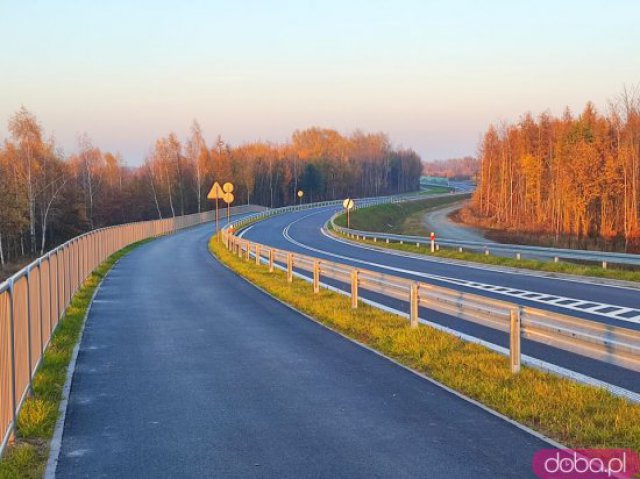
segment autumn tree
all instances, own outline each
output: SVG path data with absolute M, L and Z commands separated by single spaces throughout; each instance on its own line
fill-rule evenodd
M 157 139 L 142 165 L 135 167 L 127 166 L 121 155 L 99 149 L 86 134 L 80 135 L 75 153 L 65 157 L 53 138 L 45 139 L 43 130 L 33 114 L 22 107 L 9 121 L 10 136 L 0 148 L 0 264 L 38 253 L 88 230 L 119 223 L 177 216 L 211 209 L 213 204 L 203 201 L 213 181 L 235 183 L 236 204 L 243 202 L 277 207 L 297 202 L 296 192 L 303 188 L 305 202 L 411 191 L 418 188 L 421 165 L 419 156 L 411 150 L 394 149 L 385 134 L 358 132 L 346 136 L 334 130 L 315 127 L 294 132 L 289 143 L 254 142 L 233 146 L 218 135 L 209 148 L 197 120 L 192 123 L 189 136 L 182 142 L 174 132 Z
M 9 130 L 16 144 L 13 150 L 15 156 L 14 160 L 18 167 L 16 171 L 21 178 L 26 190 L 26 197 L 28 209 L 30 245 L 30 249 L 33 254 L 36 248 L 36 216 L 35 207 L 38 175 L 40 171 L 40 161 L 43 145 L 41 128 L 35 116 L 23 106 L 9 120 Z
M 537 119 L 526 113 L 518 123 L 490 127 L 485 134 L 480 147 L 480 160 L 479 182 L 469 211 L 484 224 L 496 228 L 549 235 L 557 239 L 564 238 L 603 239 L 610 242 L 622 241 L 628 250 L 640 249 L 640 164 L 640 102 L 637 92 L 627 90 L 613 102 L 605 116 L 597 111 L 590 102 L 577 117 L 567 109 L 560 118 L 543 112 Z

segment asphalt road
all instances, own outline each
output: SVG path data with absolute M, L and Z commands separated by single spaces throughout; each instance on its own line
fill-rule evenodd
M 639 330 L 640 322 L 634 319 L 625 320 L 612 314 L 610 310 L 631 309 L 634 316 L 640 314 L 640 292 L 636 289 L 606 286 L 588 283 L 582 280 L 565 280 L 537 274 L 505 272 L 485 265 L 468 266 L 422 257 L 409 257 L 398 252 L 376 250 L 333 238 L 321 233 L 322 226 L 334 212 L 336 208 L 323 208 L 277 216 L 255 224 L 245 232 L 245 238 L 279 248 L 381 272 L 526 305 L 573 315 L 600 322 Z M 524 340 L 522 346 L 523 353 L 635 392 L 640 392 L 640 373 L 562 351 L 540 343 Z M 420 315 L 430 320 L 501 346 L 508 346 L 508 337 L 504 333 L 469 322 L 431 311 L 422 310 Z M 577 306 L 561 305 L 562 298 L 580 299 L 586 306 L 603 303 L 606 312 L 594 313 Z M 408 311 L 408 305 L 395 300 L 368 294 L 369 298 L 398 309 Z M 528 299 L 522 295 L 536 292 L 542 297 L 536 300 Z M 361 296 L 367 297 L 366 291 L 362 291 Z
M 461 208 L 463 203 L 458 202 L 453 205 L 428 211 L 424 216 L 423 221 L 425 225 L 425 235 L 431 231 L 435 232 L 438 238 L 445 238 L 448 240 L 454 240 L 474 242 L 479 242 L 489 244 L 493 243 L 493 241 L 486 239 L 479 230 L 458 224 L 447 217 L 453 212 Z
M 105 280 L 90 311 L 75 370 L 56 477 L 154 477 L 411 477 L 450 478 L 465 477 L 532 477 L 530 462 L 535 451 L 549 445 L 523 430 L 417 376 L 305 318 L 262 293 L 214 261 L 205 249 L 211 226 L 204 226 L 160 239 L 140 247 L 119 262 Z

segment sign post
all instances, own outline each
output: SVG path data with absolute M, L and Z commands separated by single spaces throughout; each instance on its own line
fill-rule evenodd
M 347 228 L 350 229 L 350 210 L 354 208 L 355 204 L 354 200 L 348 198 L 343 201 L 343 206 L 347 211 Z
M 436 237 L 434 232 L 431 232 L 430 234 L 431 248 L 431 252 L 434 253 L 435 251 L 435 241 Z
M 230 221 L 230 205 L 234 200 L 234 196 L 232 193 L 234 190 L 234 186 L 231 182 L 226 182 L 222 187 L 224 194 L 223 199 L 227 205 L 227 225 Z
M 216 235 L 219 231 L 219 217 L 218 200 L 222 198 L 224 194 L 223 190 L 220 186 L 218 182 L 214 182 L 214 184 L 208 194 L 207 198 L 215 201 L 215 221 Z

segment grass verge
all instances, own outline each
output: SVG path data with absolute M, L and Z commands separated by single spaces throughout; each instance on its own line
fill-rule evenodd
M 452 188 L 445 186 L 421 186 L 419 193 L 419 194 L 423 195 L 444 194 L 453 191 Z
M 62 392 L 73 350 L 78 340 L 86 314 L 95 290 L 107 273 L 118 260 L 137 247 L 151 239 L 130 245 L 113 254 L 95 269 L 72 299 L 57 327 L 45 352 L 43 361 L 33 380 L 33 394 L 24 402 L 17 420 L 17 432 L 15 441 L 6 451 L 0 462 L 0 479 L 29 479 L 42 477 L 48 460 L 49 444 L 57 421 Z
M 375 349 L 409 367 L 437 380 L 501 413 L 570 447 L 601 448 L 631 448 L 640 452 L 640 405 L 632 403 L 601 389 L 581 384 L 527 367 L 515 376 L 510 373 L 508 358 L 479 345 L 465 342 L 455 337 L 424 325 L 412 330 L 405 319 L 363 304 L 356 310 L 350 309 L 350 298 L 324 289 L 314 295 L 311 283 L 298 279 L 288 284 L 284 273 L 277 270 L 270 274 L 268 268 L 239 258 L 228 251 L 221 242 L 212 240 L 209 246 L 211 251 L 223 264 L 276 297 L 331 328 Z
M 615 265 L 611 265 L 605 270 L 599 265 L 591 265 L 563 262 L 544 261 L 532 259 L 520 259 L 482 254 L 473 252 L 461 252 L 451 249 L 442 249 L 432 254 L 428 245 L 423 245 L 419 247 L 414 243 L 375 242 L 371 240 L 351 240 L 355 241 L 394 250 L 477 263 L 526 269 L 538 271 L 636 282 L 640 282 L 640 271 L 620 268 Z M 419 236 L 426 236 L 422 218 L 428 210 L 442 206 L 448 202 L 439 203 L 435 200 L 453 200 L 446 198 L 435 199 L 395 204 L 371 206 L 356 210 L 351 215 L 351 227 L 357 230 Z M 335 224 L 346 228 L 346 215 L 342 214 L 335 218 Z
M 438 251 L 431 253 L 429 245 L 418 246 L 414 243 L 375 242 L 369 239 L 365 240 L 349 238 L 350 241 L 395 250 L 441 258 L 458 260 L 477 263 L 525 269 L 544 272 L 567 274 L 579 276 L 592 277 L 636 282 L 640 282 L 640 271 L 618 269 L 610 265 L 608 270 L 596 265 L 585 265 L 562 262 L 545 261 L 530 259 L 518 259 L 470 252 L 461 252 L 454 250 L 442 248 Z M 333 234 L 340 234 L 334 231 Z
M 398 234 L 408 234 L 404 229 L 404 224 L 407 219 L 415 214 L 423 215 L 426 211 L 449 204 L 461 201 L 467 196 L 457 196 L 453 197 L 442 197 L 421 199 L 421 200 L 384 204 L 357 209 L 350 214 L 350 220 L 351 228 L 366 231 L 381 231 Z M 338 226 L 347 227 L 347 222 L 346 215 L 341 215 L 336 218 L 335 222 Z

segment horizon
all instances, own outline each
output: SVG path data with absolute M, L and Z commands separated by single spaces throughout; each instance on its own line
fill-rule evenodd
M 198 120 L 209 143 L 218 135 L 233 145 L 257 141 L 284 143 L 295 130 L 318 126 L 348 134 L 356 130 L 387 133 L 394 146 L 414 149 L 425 162 L 475 155 L 481 136 L 490 124 L 515 121 L 527 111 L 536 116 L 546 110 L 557 116 L 567 107 L 577 115 L 590 100 L 601 113 L 624 86 L 635 87 L 640 81 L 640 65 L 630 61 L 640 40 L 640 33 L 633 25 L 640 6 L 634 2 L 542 2 L 532 6 L 493 1 L 490 7 L 466 1 L 446 5 L 409 1 L 388 5 L 383 2 L 307 2 L 303 4 L 246 2 L 241 5 L 216 5 L 195 1 L 184 7 L 166 1 L 152 2 L 76 5 L 72 2 L 5 4 L 0 22 L 0 37 L 6 46 L 20 37 L 20 49 L 5 49 L 0 56 L 6 71 L 0 79 L 0 136 L 7 137 L 7 119 L 23 105 L 36 115 L 48 135 L 54 135 L 68 155 L 77 149 L 77 137 L 85 132 L 101 150 L 121 153 L 128 166 L 140 165 L 156 138 L 174 131 L 183 140 L 193 120 Z

